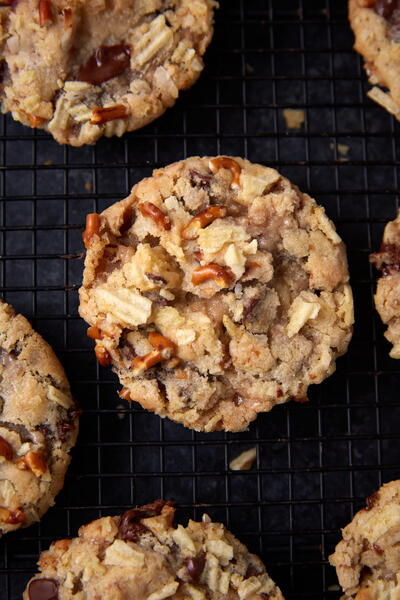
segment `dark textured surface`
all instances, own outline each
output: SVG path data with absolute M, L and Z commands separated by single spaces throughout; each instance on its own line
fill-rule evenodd
M 54 347 L 66 367 L 76 397 L 84 409 L 79 440 L 64 490 L 40 524 L 0 540 L 0 599 L 17 600 L 35 566 L 36 557 L 53 539 L 76 534 L 79 525 L 101 515 L 120 513 L 125 508 L 161 497 L 178 501 L 180 518 L 200 517 L 203 511 L 224 522 L 254 551 L 260 553 L 287 598 L 338 598 L 336 576 L 325 560 L 339 538 L 339 531 L 364 499 L 382 482 L 399 477 L 399 363 L 388 358 L 381 325 L 372 307 L 373 274 L 367 260 L 369 250 L 377 248 L 385 221 L 396 216 L 400 125 L 365 97 L 367 87 L 360 59 L 352 50 L 352 35 L 346 19 L 345 0 L 221 0 L 214 41 L 206 57 L 207 67 L 197 85 L 182 97 L 176 106 L 152 126 L 119 139 L 103 140 L 95 147 L 76 149 L 60 147 L 47 136 L 28 130 L 5 117 L 0 130 L 1 247 L 1 290 L 5 299 L 33 320 L 35 327 Z M 87 212 L 99 211 L 127 194 L 132 184 L 158 167 L 192 154 L 236 154 L 276 167 L 325 206 L 347 244 L 356 306 L 357 325 L 348 355 L 339 360 L 336 374 L 311 391 L 309 405 L 286 404 L 261 417 L 244 434 L 196 434 L 121 402 L 116 393 L 116 381 L 108 369 L 98 368 L 84 324 L 77 315 L 77 291 L 82 271 L 81 225 Z M 255 444 L 258 449 L 257 466 L 247 473 L 232 473 L 226 468 L 230 459 Z M 282 111 L 286 107 L 305 109 L 305 124 L 299 132 L 287 131 Z M 346 156 L 340 154 L 338 143 L 350 147 Z

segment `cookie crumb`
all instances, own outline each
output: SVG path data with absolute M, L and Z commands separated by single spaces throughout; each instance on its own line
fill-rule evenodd
M 335 144 L 334 142 L 331 142 L 329 147 L 333 150 L 336 148 L 338 153 L 342 159 L 348 157 L 348 155 L 350 148 L 348 145 L 339 143 Z
M 253 464 L 256 459 L 257 451 L 255 447 L 243 452 L 231 461 L 229 464 L 230 469 L 234 471 L 246 470 L 250 470 Z
M 296 109 L 283 109 L 283 115 L 288 129 L 300 129 L 304 123 L 305 119 L 305 115 L 304 110 Z

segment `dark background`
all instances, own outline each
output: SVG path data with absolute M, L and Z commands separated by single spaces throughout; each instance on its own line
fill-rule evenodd
M 368 495 L 383 482 L 399 477 L 399 363 L 387 357 L 389 347 L 372 303 L 374 273 L 368 263 L 368 252 L 378 247 L 384 223 L 395 217 L 397 206 L 399 138 L 399 123 L 365 97 L 367 86 L 361 60 L 352 50 L 353 38 L 347 20 L 345 0 L 222 0 L 216 19 L 215 38 L 206 56 L 206 68 L 199 82 L 164 117 L 139 132 L 78 149 L 62 147 L 45 134 L 22 127 L 7 116 L 1 122 L 0 153 L 1 292 L 5 299 L 31 319 L 35 327 L 53 346 L 67 369 L 75 396 L 84 410 L 79 440 L 63 492 L 39 524 L 4 537 L 0 542 L 0 599 L 18 600 L 40 553 L 53 539 L 76 535 L 79 525 L 102 515 L 119 513 L 129 506 L 162 497 L 178 501 L 180 519 L 200 518 L 203 511 L 224 523 L 266 561 L 267 567 L 287 598 L 339 598 L 336 575 L 326 561 L 339 537 L 339 528 L 346 524 Z M 246 433 L 195 433 L 127 404 L 118 398 L 116 380 L 109 369 L 98 368 L 83 321 L 77 316 L 78 290 L 83 267 L 81 233 L 86 212 L 99 211 L 125 196 L 133 184 L 156 168 L 191 155 L 220 153 L 241 155 L 276 168 L 323 204 L 347 244 L 356 308 L 356 329 L 348 354 L 338 361 L 337 373 L 310 392 L 310 404 L 287 404 L 259 417 Z M 226 468 L 231 458 L 256 444 L 258 451 L 257 465 L 249 472 L 233 473 Z M 287 130 L 281 110 L 290 107 L 305 110 L 305 123 L 300 131 Z M 340 143 L 349 147 L 347 157 L 337 149 Z

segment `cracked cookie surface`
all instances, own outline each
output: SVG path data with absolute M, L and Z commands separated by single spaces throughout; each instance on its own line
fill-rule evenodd
M 354 47 L 364 58 L 366 71 L 370 81 L 374 86 L 368 93 L 369 97 L 382 106 L 398 119 L 400 118 L 400 6 L 397 0 L 349 0 L 349 18 L 355 37 L 355 43 Z M 378 85 L 389 90 L 384 92 Z
M 50 347 L 32 328 L 30 324 L 22 315 L 16 314 L 10 305 L 0 301 L 0 515 L 0 534 L 27 526 L 36 521 L 54 504 L 54 498 L 63 486 L 64 476 L 70 461 L 69 451 L 75 442 L 78 430 L 77 412 L 63 368 Z
M 291 398 L 304 399 L 309 384 L 320 382 L 334 371 L 336 357 L 346 351 L 352 332 L 353 304 L 344 245 L 321 207 L 273 169 L 231 157 L 203 158 L 193 157 L 158 170 L 132 188 L 130 196 L 97 215 L 88 215 L 84 238 L 87 248 L 83 284 L 80 290 L 80 315 L 91 325 L 87 334 L 96 340 L 95 353 L 101 365 L 111 364 L 124 387 L 120 396 L 140 403 L 143 407 L 197 430 L 243 431 L 257 415 Z
M 370 255 L 370 260 L 381 273 L 381 277 L 378 279 L 376 291 L 374 298 L 376 308 L 382 320 L 387 326 L 387 330 L 384 335 L 393 346 L 390 352 L 390 356 L 396 359 L 400 359 L 400 212 L 396 219 L 388 223 L 385 228 L 382 243 L 379 251 Z
M 163 600 L 167 598 L 182 600 L 230 599 L 235 600 L 284 600 L 281 592 L 266 572 L 265 567 L 259 558 L 251 553 L 220 523 L 214 523 L 204 514 L 202 523 L 190 520 L 186 527 L 173 525 L 175 509 L 166 502 L 158 500 L 150 504 L 129 510 L 120 517 L 104 517 L 80 528 L 78 537 L 71 540 L 60 540 L 52 544 L 49 550 L 42 553 L 39 562 L 40 572 L 29 583 L 23 595 L 23 600 L 96 600 L 122 600 L 126 598 L 134 598 L 138 600 Z
M 95 143 L 101 136 L 120 136 L 125 132 L 137 129 L 151 122 L 176 102 L 180 90 L 190 87 L 197 79 L 203 68 L 202 57 L 211 39 L 213 30 L 213 0 L 20 0 L 16 2 L 10 1 L 12 8 L 0 7 L 2 33 L 0 51 L 3 61 L 2 81 L 0 91 L 3 112 L 11 112 L 14 118 L 26 125 L 45 129 L 59 142 L 76 146 Z
M 335 552 L 329 558 L 330 562 L 336 569 L 339 581 L 344 593 L 343 600 L 353 599 L 360 600 L 395 600 L 400 597 L 400 549 L 399 545 L 400 537 L 400 479 L 383 485 L 380 489 L 368 498 L 366 508 L 359 511 L 350 523 L 342 530 L 343 538 L 336 547 Z

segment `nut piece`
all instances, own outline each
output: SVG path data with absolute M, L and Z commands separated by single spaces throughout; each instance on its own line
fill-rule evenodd
M 223 267 L 215 263 L 210 263 L 204 266 L 198 267 L 193 271 L 192 276 L 192 282 L 194 285 L 198 285 L 210 279 L 214 280 L 217 285 L 222 288 L 229 287 L 235 278 L 231 270 L 227 267 Z
M 190 240 L 195 239 L 198 235 L 199 229 L 203 228 L 218 218 L 222 218 L 226 216 L 227 212 L 227 208 L 223 206 L 215 205 L 216 206 L 211 206 L 204 210 L 192 219 L 191 220 L 186 227 L 184 227 L 182 231 L 182 235 L 183 239 Z
M 100 216 L 96 213 L 91 213 L 86 216 L 86 228 L 82 235 L 82 236 L 86 250 L 90 247 L 91 242 L 93 235 L 99 235 L 100 229 Z
M 157 226 L 165 230 L 171 230 L 171 223 L 169 217 L 158 208 L 157 206 L 150 202 L 144 202 L 139 205 L 140 212 L 143 216 L 151 218 L 155 222 Z
M 121 104 L 108 107 L 97 107 L 92 110 L 92 115 L 90 123 L 96 125 L 101 125 L 105 123 L 116 119 L 127 118 L 128 114 L 126 107 Z
M 4 458 L 4 459 L 8 461 L 12 460 L 13 454 L 13 450 L 10 444 L 1 436 L 0 437 L 0 456 Z
M 102 339 L 103 335 L 101 331 L 98 327 L 94 326 L 90 326 L 87 330 L 87 336 L 92 339 L 96 340 L 98 339 Z
M 42 28 L 47 22 L 52 21 L 53 16 L 52 12 L 51 1 L 49 0 L 39 0 L 39 23 Z
M 231 461 L 229 464 L 230 469 L 235 471 L 246 470 L 250 470 L 256 458 L 257 454 L 256 448 L 255 447 L 243 452 Z
M 315 294 L 305 292 L 301 292 L 293 301 L 288 311 L 289 318 L 289 322 L 287 326 L 287 336 L 290 338 L 297 334 L 309 319 L 315 319 L 318 315 L 321 308 L 318 298 Z
M 95 349 L 95 355 L 97 360 L 101 366 L 105 367 L 111 364 L 111 357 L 108 351 L 107 350 L 104 346 L 100 344 L 96 344 Z
M 23 522 L 25 518 L 24 511 L 20 508 L 15 509 L 17 510 L 12 511 L 4 507 L 0 507 L 0 522 L 10 524 L 17 524 Z
M 33 472 L 36 477 L 40 477 L 42 475 L 47 471 L 47 467 L 44 453 L 40 451 L 37 452 L 33 451 L 29 451 L 22 459 L 28 468 Z
M 240 180 L 241 168 L 239 164 L 234 159 L 224 156 L 220 156 L 209 160 L 210 169 L 214 172 L 219 169 L 224 168 L 230 170 L 232 174 L 231 187 L 234 188 L 238 188 Z

